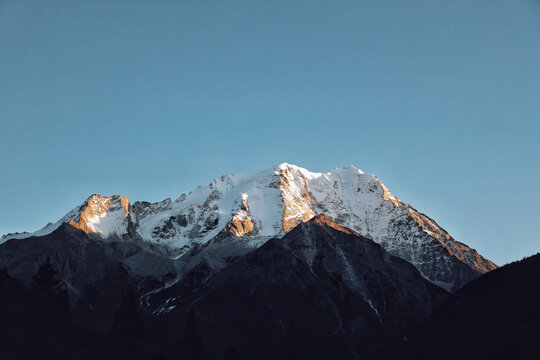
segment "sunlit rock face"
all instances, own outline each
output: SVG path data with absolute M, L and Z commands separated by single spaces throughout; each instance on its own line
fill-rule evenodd
M 83 205 L 82 211 L 72 219 L 67 220 L 69 224 L 87 233 L 98 233 L 106 237 L 107 236 L 125 232 L 127 228 L 127 219 L 130 213 L 129 206 L 129 201 L 124 197 L 120 195 L 107 196 L 103 196 L 95 194 L 90 197 Z
M 242 197 L 242 203 L 241 208 L 237 210 L 236 214 L 234 214 L 231 221 L 227 225 L 224 231 L 229 232 L 238 237 L 241 237 L 254 231 L 255 229 L 252 221 L 248 214 L 249 208 L 247 202 L 247 195 L 243 194 Z
M 249 174 L 226 175 L 215 179 L 207 186 L 200 186 L 188 194 L 184 194 L 174 201 L 167 199 L 158 203 L 137 202 L 131 206 L 126 198 L 118 195 L 110 196 L 93 195 L 85 203 L 68 214 L 58 222 L 38 231 L 42 234 L 52 231 L 62 223 L 66 222 L 86 232 L 105 237 L 116 235 L 126 238 L 136 238 L 175 258 L 191 255 L 191 249 L 212 247 L 216 236 L 225 233 L 242 240 L 246 247 L 257 247 L 271 237 L 280 237 L 295 227 L 319 214 L 325 214 L 335 222 L 381 244 L 390 254 L 403 258 L 416 266 L 424 277 L 439 285 L 451 290 L 459 287 L 480 274 L 496 268 L 495 264 L 479 255 L 476 251 L 455 240 L 433 220 L 401 201 L 385 187 L 379 179 L 352 166 L 337 168 L 325 173 L 312 172 L 294 165 L 284 163 L 272 168 Z M 10 238 L 23 238 L 34 234 L 15 234 Z
M 283 166 L 279 171 L 280 184 L 281 194 L 283 198 L 284 206 L 283 216 L 282 220 L 283 224 L 283 230 L 288 231 L 300 223 L 307 221 L 314 217 L 316 214 L 312 207 L 310 195 L 308 188 L 308 181 L 304 175 L 300 172 L 295 172 L 293 168 Z

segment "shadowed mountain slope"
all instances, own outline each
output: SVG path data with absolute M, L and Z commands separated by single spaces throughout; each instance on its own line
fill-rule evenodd
M 299 225 L 280 239 L 272 239 L 254 251 L 235 260 L 219 272 L 211 273 L 202 266 L 189 273 L 177 284 L 158 293 L 148 300 L 150 304 L 167 304 L 168 308 L 161 307 L 158 311 L 169 323 L 170 328 L 164 331 L 172 331 L 192 310 L 196 315 L 199 331 L 203 338 L 211 358 L 216 358 L 231 344 L 247 359 L 279 359 L 279 352 L 294 332 L 294 343 L 297 351 L 310 359 L 354 359 L 372 355 L 385 344 L 403 336 L 406 331 L 416 326 L 447 296 L 446 292 L 423 278 L 415 267 L 402 259 L 389 255 L 379 244 L 337 224 L 325 215 L 319 215 Z
M 540 289 L 538 285 L 540 280 L 540 253 L 529 258 L 504 266 L 473 281 L 455 293 L 432 314 L 410 341 L 406 351 L 399 352 L 410 354 L 410 359 L 540 359 Z

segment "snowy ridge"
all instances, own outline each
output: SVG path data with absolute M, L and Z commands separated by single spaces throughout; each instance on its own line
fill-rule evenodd
M 1 244 L 8 240 L 13 239 L 22 239 L 34 236 L 42 236 L 47 235 L 51 233 L 59 227 L 62 223 L 61 221 L 54 223 L 49 223 L 44 227 L 36 231 L 31 233 L 27 232 L 19 233 L 11 233 L 3 235 L 0 239 L 0 244 Z
M 307 221 L 319 214 L 325 214 L 337 223 L 377 242 L 393 255 L 398 256 L 414 264 L 426 278 L 449 289 L 463 284 L 478 274 L 494 269 L 496 266 L 465 245 L 456 241 L 433 220 L 401 201 L 385 187 L 379 179 L 352 166 L 337 168 L 327 172 L 312 172 L 294 165 L 283 163 L 272 168 L 248 174 L 225 175 L 173 201 L 169 199 L 156 203 L 138 202 L 131 206 L 126 198 L 118 195 L 110 196 L 91 195 L 82 206 L 74 209 L 56 223 L 48 225 L 34 234 L 27 233 L 4 236 L 2 240 L 42 235 L 52 232 L 62 223 L 68 223 L 88 233 L 94 233 L 104 238 L 114 235 L 126 238 L 136 238 L 161 249 L 172 258 L 178 258 L 189 253 L 190 249 L 211 246 L 217 236 L 224 233 L 243 238 L 247 247 L 257 246 L 270 237 L 281 236 L 299 224 Z
M 252 174 L 236 174 L 215 179 L 207 186 L 198 188 L 187 195 L 181 197 L 174 202 L 171 209 L 146 216 L 139 220 L 139 225 L 137 231 L 144 240 L 151 241 L 175 248 L 181 248 L 192 242 L 205 243 L 214 237 L 225 228 L 234 216 L 248 216 L 254 220 L 254 234 L 262 236 L 272 236 L 281 231 L 281 215 L 283 207 L 279 191 L 279 183 L 272 186 L 275 174 L 268 171 L 262 171 Z M 249 214 L 242 214 L 242 205 L 245 200 L 249 208 Z

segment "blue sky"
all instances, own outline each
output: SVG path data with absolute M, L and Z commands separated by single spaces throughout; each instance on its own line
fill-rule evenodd
M 287 161 L 317 172 L 350 164 L 380 177 L 397 196 L 434 218 L 450 233 L 500 265 L 540 251 L 540 239 L 535 228 L 540 210 L 540 4 L 537 0 L 371 1 L 194 1 L 82 0 L 46 1 L 0 0 L 0 233 L 37 229 L 63 215 L 93 193 L 124 195 L 132 201 L 174 198 L 222 174 L 254 171 Z

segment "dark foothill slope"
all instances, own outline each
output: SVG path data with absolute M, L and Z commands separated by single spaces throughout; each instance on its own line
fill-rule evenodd
M 147 275 L 155 274 L 162 275 L 174 270 L 171 260 L 148 252 L 132 242 L 118 241 L 105 241 L 93 239 L 90 235 L 68 224 L 63 224 L 51 234 L 43 236 L 9 240 L 0 246 L 0 269 L 6 269 L 11 276 L 26 284 L 30 284 L 37 267 L 48 258 L 58 270 L 60 278 L 66 285 L 72 295 L 79 295 L 86 285 L 101 279 L 109 272 L 115 271 L 120 267 L 125 268 L 131 275 L 136 276 L 140 273 Z
M 473 281 L 454 294 L 432 314 L 410 342 L 407 351 L 412 359 L 540 359 L 540 253 L 533 256 L 497 269 Z
M 168 303 L 170 311 L 161 315 L 170 323 L 161 333 L 174 332 L 191 310 L 196 316 L 197 326 L 206 346 L 210 358 L 218 358 L 227 347 L 234 346 L 245 359 L 276 359 L 283 355 L 282 351 L 293 351 L 310 359 L 357 359 L 372 355 L 386 343 L 401 337 L 409 329 L 417 325 L 447 296 L 446 292 L 423 278 L 415 267 L 404 260 L 391 256 L 378 244 L 338 225 L 324 215 L 318 215 L 308 222 L 300 224 L 281 239 L 272 239 L 258 249 L 233 261 L 218 273 L 208 274 L 203 267 L 194 270 L 177 284 L 159 293 L 149 302 L 159 304 Z

